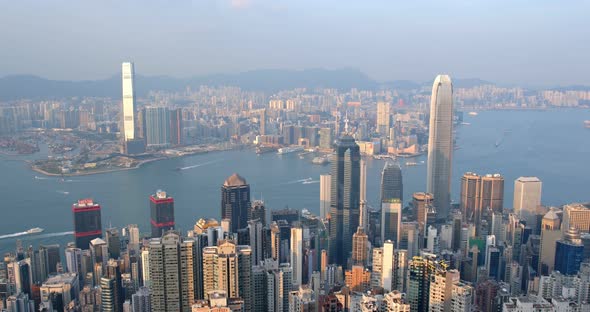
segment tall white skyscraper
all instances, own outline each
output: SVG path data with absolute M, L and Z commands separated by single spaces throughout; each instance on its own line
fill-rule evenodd
M 430 110 L 429 138 L 428 149 L 427 172 L 427 192 L 434 194 L 434 205 L 437 210 L 437 219 L 447 219 L 450 209 L 450 193 L 452 165 L 453 141 L 453 90 L 451 78 L 447 75 L 438 75 L 434 81 L 432 90 Z
M 303 229 L 298 227 L 292 227 L 291 230 L 291 250 L 290 259 L 291 265 L 293 272 L 293 279 L 292 281 L 294 285 L 301 285 L 302 281 L 303 273 Z
M 537 210 L 541 205 L 541 199 L 542 183 L 538 177 L 520 177 L 515 180 L 514 189 L 514 198 L 513 205 L 514 213 L 522 220 L 526 221 L 527 226 L 531 227 L 536 232 L 536 219 Z
M 385 291 L 391 291 L 392 289 L 394 278 L 394 243 L 391 241 L 385 241 L 383 244 L 383 251 L 381 272 L 382 274 L 381 276 L 382 286 Z
M 324 174 L 320 176 L 320 218 L 325 219 L 327 215 L 330 211 L 331 186 L 331 174 Z
M 121 112 L 123 137 L 127 141 L 136 139 L 135 128 L 135 120 L 136 104 L 135 93 L 134 74 L 135 76 L 134 68 L 134 64 L 130 62 L 124 62 L 122 65 L 122 108 Z

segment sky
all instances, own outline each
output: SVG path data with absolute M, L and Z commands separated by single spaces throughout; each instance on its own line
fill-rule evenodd
M 356 68 L 379 81 L 406 80 L 429 81 L 442 72 L 458 78 L 479 78 L 500 83 L 528 86 L 550 86 L 580 84 L 590 85 L 590 0 L 447 0 L 356 0 L 42 0 L 0 0 L 0 76 L 15 74 L 33 74 L 52 79 L 72 80 L 101 79 L 117 74 L 123 61 L 134 60 L 137 74 L 185 77 L 216 73 L 232 73 L 260 69 Z

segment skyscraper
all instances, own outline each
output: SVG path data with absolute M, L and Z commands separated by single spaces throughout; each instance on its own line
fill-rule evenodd
M 331 175 L 327 174 L 321 174 L 320 177 L 320 218 L 325 219 L 330 212 L 331 186 Z
M 169 112 L 170 118 L 170 143 L 173 145 L 182 145 L 183 141 L 183 116 L 181 107 L 173 110 Z
M 579 231 L 575 228 L 571 228 L 563 233 L 563 238 L 557 241 L 555 247 L 555 265 L 554 269 L 565 275 L 574 275 L 578 273 L 583 259 L 583 253 L 584 247 L 581 241 Z
M 352 249 L 352 235 L 359 225 L 360 185 L 360 154 L 359 147 L 355 142 L 354 138 L 348 135 L 345 135 L 335 142 L 335 151 L 334 158 L 332 162 L 331 183 L 331 197 L 330 204 L 331 208 L 330 217 L 330 263 L 342 265 L 346 264 Z
M 136 139 L 135 130 L 136 98 L 135 100 L 134 68 L 134 64 L 130 62 L 124 62 L 122 65 L 122 96 L 123 96 L 121 116 L 122 120 L 122 128 L 125 141 L 127 141 Z
M 381 178 L 381 203 L 386 202 L 386 200 L 395 199 L 399 199 L 403 203 L 403 185 L 401 168 L 399 164 L 395 163 L 387 162 L 384 167 L 382 171 Z
M 291 230 L 291 234 L 290 259 L 290 263 L 293 270 L 293 285 L 302 285 L 303 273 L 303 229 L 299 227 L 292 227 Z
M 238 245 L 231 241 L 221 241 L 218 246 L 210 246 L 203 248 L 203 285 L 205 294 L 217 290 L 223 290 L 232 298 L 243 298 L 246 307 L 245 311 L 251 311 L 253 291 L 251 281 L 252 270 L 251 251 L 250 247 Z
M 94 203 L 92 199 L 83 199 L 73 204 L 72 209 L 74 216 L 74 232 L 76 247 L 83 249 L 88 249 L 91 240 L 102 236 L 101 211 L 100 204 Z
M 165 107 L 147 107 L 144 109 L 146 142 L 148 147 L 165 147 L 170 145 L 171 139 L 170 133 L 171 127 L 170 123 L 171 119 L 169 110 Z
M 467 220 L 472 221 L 476 224 L 476 229 L 479 234 L 481 222 L 484 218 L 490 223 L 492 213 L 503 213 L 504 187 L 504 178 L 499 174 L 488 174 L 481 176 L 471 172 L 467 172 L 463 176 L 461 180 L 460 210 Z
M 224 183 L 221 189 L 221 215 L 222 219 L 227 219 L 231 220 L 231 233 L 237 233 L 238 229 L 247 228 L 248 214 L 250 207 L 250 188 L 245 179 L 236 173 L 235 173 L 224 181 Z
M 541 197 L 542 183 L 538 177 L 520 177 L 514 181 L 514 199 L 513 206 L 514 212 L 520 219 L 525 221 L 527 226 L 531 227 L 533 229 L 533 233 L 536 233 L 536 218 L 537 210 L 541 205 Z
M 175 224 L 174 213 L 174 199 L 168 195 L 165 191 L 159 190 L 155 193 L 157 194 L 150 195 L 151 226 L 152 232 L 152 237 L 155 238 L 161 237 L 164 232 L 171 229 L 174 229 Z
M 363 227 L 359 226 L 357 230 L 353 236 L 353 240 L 352 261 L 353 265 L 358 265 L 363 266 L 367 265 L 367 262 L 369 247 L 368 235 L 365 232 Z
M 549 212 L 547 212 L 542 221 L 541 230 L 541 239 L 539 255 L 539 261 L 538 273 L 545 276 L 554 270 L 555 250 L 556 242 L 562 237 L 562 233 L 560 229 L 561 222 L 554 208 L 551 208 Z
M 429 140 L 428 145 L 427 176 L 427 192 L 433 194 L 434 198 L 434 205 L 437 211 L 437 219 L 445 220 L 449 215 L 450 207 L 450 194 L 452 166 L 453 140 L 453 89 L 451 79 L 448 75 L 438 75 L 434 81 L 432 91 L 430 109 Z
M 377 131 L 381 136 L 386 135 L 389 133 L 390 125 L 391 114 L 390 110 L 391 106 L 390 103 L 382 101 L 377 102 Z
M 149 241 L 149 271 L 151 282 L 151 306 L 153 311 L 191 311 L 191 307 L 194 302 L 195 291 L 194 278 L 194 255 L 196 251 L 193 239 L 183 239 L 177 232 L 169 231 L 164 234 L 161 238 L 154 238 Z
M 400 248 L 399 244 L 401 239 L 401 223 L 402 207 L 400 199 L 390 199 L 383 202 L 381 210 L 382 211 L 381 232 L 381 242 L 386 242 L 384 241 L 390 240 L 394 242 L 396 248 Z

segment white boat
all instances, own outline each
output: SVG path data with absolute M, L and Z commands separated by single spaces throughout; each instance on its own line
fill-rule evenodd
M 419 165 L 415 162 L 406 162 L 405 165 L 408 166 L 414 166 Z
M 43 228 L 35 227 L 37 228 L 32 228 L 26 231 L 27 234 L 37 234 L 43 232 L 44 230 Z
M 468 115 L 475 116 L 479 115 L 478 114 L 477 112 L 471 111 L 473 112 L 469 112 Z
M 278 156 L 279 155 L 296 152 L 304 150 L 304 147 L 302 146 L 293 146 L 291 147 L 287 147 L 279 148 L 277 152 Z

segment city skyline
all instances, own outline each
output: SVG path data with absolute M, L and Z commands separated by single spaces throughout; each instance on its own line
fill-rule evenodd
M 10 26 L 0 30 L 11 48 L 0 51 L 0 160 L 2 207 L 0 230 L 0 312 L 363 312 L 386 311 L 409 312 L 590 312 L 590 199 L 587 191 L 590 153 L 590 65 L 583 54 L 590 46 L 585 40 L 590 3 L 537 1 L 474 3 L 461 0 L 412 2 L 378 0 L 371 2 L 292 0 L 132 1 L 123 3 L 26 0 L 0 4 L 0 16 Z M 22 70 L 39 71 L 55 80 L 17 74 Z M 482 76 L 502 83 L 458 78 Z M 108 71 L 119 68 L 118 75 L 108 78 Z

